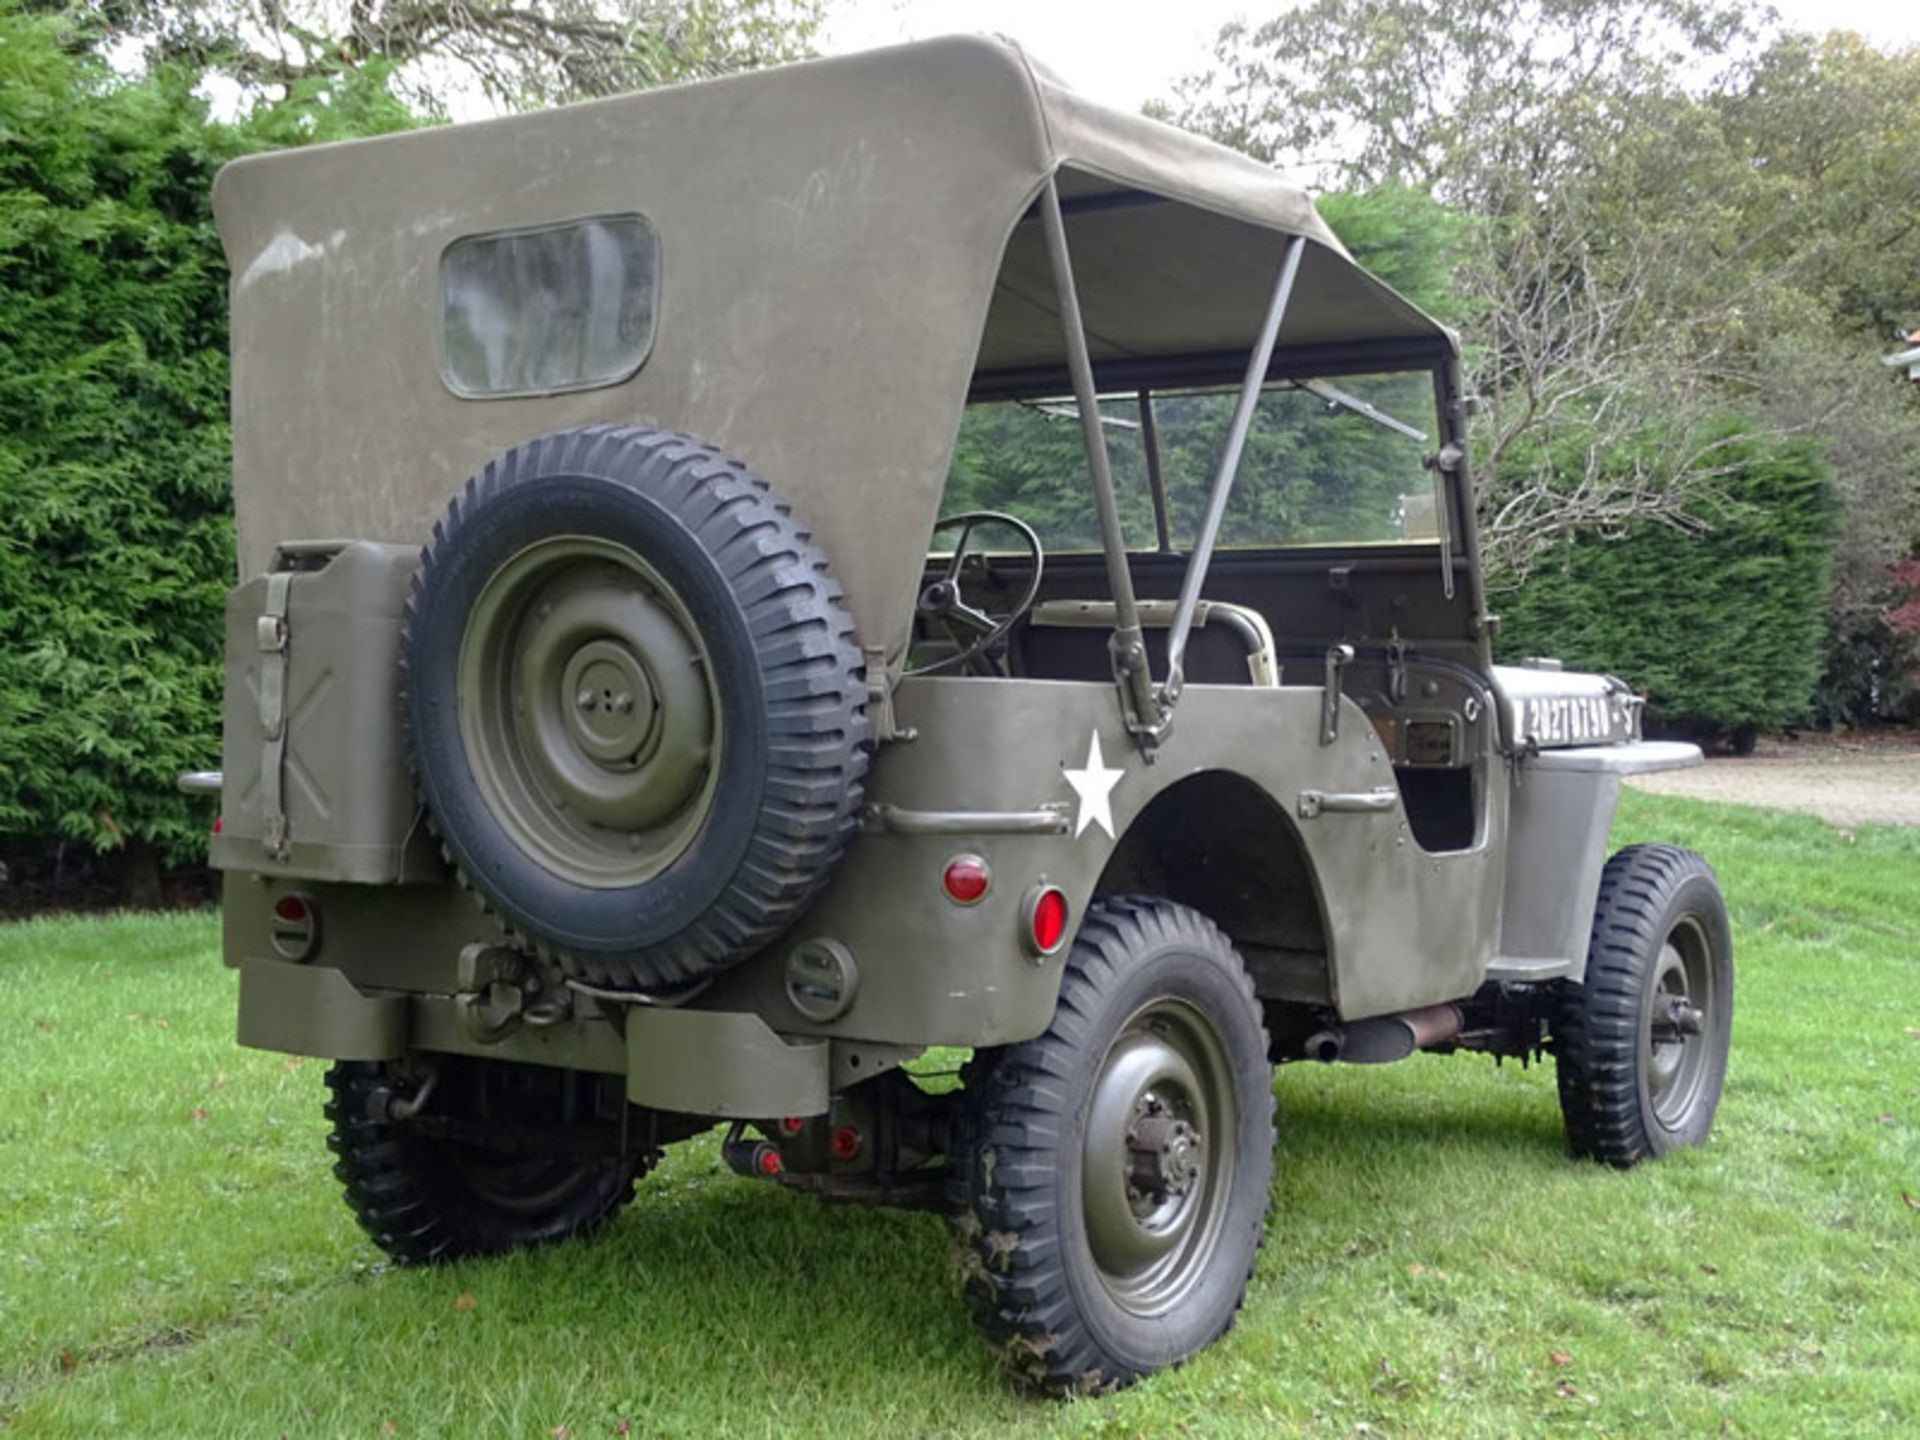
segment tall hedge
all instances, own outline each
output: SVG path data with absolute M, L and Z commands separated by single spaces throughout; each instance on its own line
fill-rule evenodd
M 0 845 L 63 835 L 104 850 L 131 844 L 179 861 L 200 852 L 210 814 L 174 791 L 178 771 L 218 764 L 222 594 L 234 581 L 227 422 L 226 273 L 208 204 L 217 167 L 241 150 L 405 123 L 378 76 L 308 90 L 234 128 L 212 124 L 187 75 L 163 74 L 132 84 L 113 75 L 66 16 L 34 16 L 0 5 Z
M 1704 534 L 1686 534 L 1661 525 L 1642 525 L 1617 538 L 1583 535 L 1554 553 L 1518 590 L 1494 597 L 1503 621 L 1496 648 L 1504 658 L 1555 655 L 1572 667 L 1616 673 L 1648 697 L 1651 717 L 1670 726 L 1704 732 L 1785 727 L 1806 722 L 1823 661 L 1825 599 L 1838 515 L 1824 465 L 1813 445 L 1797 441 L 1746 442 L 1727 456 L 1734 469 L 1722 484 L 1723 499 L 1703 509 Z

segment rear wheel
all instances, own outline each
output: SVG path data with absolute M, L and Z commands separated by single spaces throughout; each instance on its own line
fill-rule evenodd
M 1725 906 L 1712 871 L 1702 857 L 1676 846 L 1644 845 L 1625 848 L 1612 857 L 1602 874 L 1584 983 L 1564 987 L 1552 1025 L 1559 1093 L 1573 1153 L 1622 1168 L 1704 1141 L 1711 1128 L 1724 1084 L 1729 1052 L 1733 994 L 1732 948 Z
M 974 1103 L 961 1228 L 970 1252 L 964 1267 L 970 1304 L 990 1344 L 1021 1378 L 1053 1393 L 1109 1389 L 1188 1358 L 1227 1330 L 1241 1303 L 1262 1234 L 1272 1173 L 1273 1099 L 1261 1013 L 1243 964 L 1227 939 L 1199 913 L 1159 900 L 1109 898 L 1090 910 L 1068 959 L 1054 1021 L 1040 1038 L 999 1051 Z
M 599 1225 L 632 1197 L 634 1183 L 656 1158 L 645 1151 L 596 1155 L 568 1153 L 562 1142 L 592 1122 L 594 1077 L 504 1062 L 449 1058 L 441 1063 L 428 1111 L 415 1121 L 392 1120 L 391 1104 L 400 1096 L 419 1093 L 420 1083 L 387 1064 L 339 1061 L 328 1073 L 329 1144 L 349 1208 L 374 1243 L 399 1263 L 418 1264 L 490 1254 L 559 1240 Z M 527 1135 L 543 1136 L 547 1143 L 531 1149 L 512 1143 Z

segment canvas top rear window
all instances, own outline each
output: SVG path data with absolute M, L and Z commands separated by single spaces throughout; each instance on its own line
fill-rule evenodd
M 442 377 L 455 393 L 468 399 L 536 395 L 613 385 L 633 376 L 644 362 L 654 341 L 660 251 L 654 227 L 643 215 L 589 217 L 560 224 L 460 238 L 443 251 L 440 268 L 443 309 Z

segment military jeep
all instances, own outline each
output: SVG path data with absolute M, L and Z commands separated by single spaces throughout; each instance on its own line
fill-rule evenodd
M 328 1059 L 334 1166 L 360 1225 L 397 1262 L 431 1262 L 559 1239 L 609 1219 L 668 1145 L 722 1124 L 721 1154 L 742 1176 L 823 1196 L 948 1209 L 964 1246 L 965 1286 L 987 1338 L 1023 1378 L 1055 1393 L 1120 1385 L 1192 1355 L 1230 1327 L 1266 1226 L 1274 1163 L 1274 1063 L 1387 1063 L 1424 1050 L 1554 1058 L 1572 1151 L 1620 1167 L 1705 1138 L 1723 1085 L 1732 1006 L 1729 925 L 1706 863 L 1664 845 L 1604 852 L 1622 776 L 1697 762 L 1692 746 L 1645 742 L 1628 686 L 1550 665 L 1492 666 L 1456 339 L 1352 260 L 1295 183 L 1205 140 L 1082 100 L 1003 42 L 939 41 L 540 113 L 240 160 L 220 175 L 214 203 L 232 271 L 234 490 L 243 580 L 229 600 L 218 863 L 243 1045 Z M 957 1087 L 913 1066 L 936 1046 L 961 1053 Z

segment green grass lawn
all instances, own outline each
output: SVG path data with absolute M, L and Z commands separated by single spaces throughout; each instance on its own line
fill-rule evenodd
M 351 1223 L 326 1164 L 319 1063 L 238 1050 L 231 1041 L 234 990 L 210 915 L 41 921 L 0 928 L 0 1428 L 14 1435 L 788 1435 L 1819 1435 L 1920 1434 L 1920 980 L 1920 830 L 1844 831 L 1766 812 L 1628 796 L 1617 839 L 1671 838 L 1704 851 L 1717 865 L 1735 917 L 1739 1000 L 1729 1089 L 1708 1147 L 1623 1176 L 1566 1159 L 1550 1070 L 1426 1056 L 1386 1069 L 1290 1066 L 1279 1075 L 1278 1175 L 1269 1237 L 1238 1327 L 1193 1363 L 1105 1400 L 1056 1404 L 1026 1398 L 1000 1377 L 962 1315 L 942 1224 L 927 1216 L 836 1207 L 724 1175 L 710 1138 L 678 1150 L 608 1231 L 542 1253 L 423 1272 L 391 1271 Z

